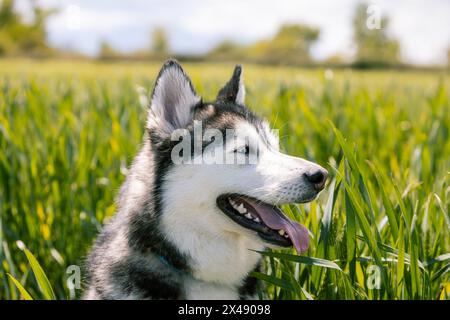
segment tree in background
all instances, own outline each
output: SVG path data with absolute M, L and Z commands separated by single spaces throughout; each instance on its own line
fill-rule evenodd
M 47 43 L 46 22 L 48 18 L 55 10 L 45 10 L 37 6 L 33 0 L 32 4 L 33 20 L 29 23 L 25 23 L 23 18 L 19 13 L 15 11 L 14 0 L 0 0 L 0 56 L 24 55 L 33 56 L 45 56 L 51 54 L 52 51 Z
M 267 41 L 262 41 L 257 43 L 249 48 L 249 55 L 254 58 L 258 62 L 277 64 L 308 64 L 312 62 L 310 51 L 312 45 L 318 40 L 320 32 L 318 29 L 305 25 L 289 24 L 281 26 L 275 37 Z
M 149 47 L 144 48 L 136 50 L 132 52 L 126 53 L 121 51 L 114 47 L 108 42 L 104 40 L 100 43 L 100 49 L 97 58 L 103 60 L 117 60 L 121 59 L 144 60 L 157 60 L 166 59 L 170 55 L 169 44 L 168 38 L 165 29 L 162 27 L 158 27 L 153 29 L 150 35 L 151 39 L 151 43 Z
M 206 54 L 205 57 L 208 60 L 220 61 L 241 60 L 239 61 L 245 60 L 245 53 L 246 47 L 243 46 L 236 43 L 231 40 L 225 40 L 221 42 Z
M 354 35 L 354 40 L 357 47 L 356 58 L 353 64 L 358 67 L 380 67 L 397 65 L 399 62 L 399 49 L 400 47 L 398 41 L 389 37 L 386 31 L 389 24 L 389 20 L 388 17 L 380 17 L 379 28 L 368 28 L 367 23 L 369 17 L 367 4 L 361 3 L 357 6 L 353 21 Z
M 170 53 L 168 36 L 167 35 L 166 30 L 162 27 L 157 27 L 152 31 L 151 38 L 151 54 L 155 56 L 156 57 L 167 57 Z
M 108 41 L 104 40 L 100 43 L 100 49 L 98 54 L 98 58 L 101 59 L 105 60 L 110 59 L 117 59 L 121 57 L 122 55 L 119 51 L 113 48 L 113 47 Z
M 306 25 L 288 24 L 280 27 L 277 33 L 273 38 L 259 41 L 248 46 L 242 46 L 230 41 L 224 41 L 210 51 L 206 56 L 208 59 L 225 61 L 228 60 L 242 60 L 256 63 L 279 64 L 288 64 L 293 65 L 310 64 L 312 61 L 310 53 L 311 46 L 318 40 L 320 32 L 318 29 Z

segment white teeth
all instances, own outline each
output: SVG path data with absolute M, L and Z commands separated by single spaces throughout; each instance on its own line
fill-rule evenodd
M 237 210 L 242 214 L 246 213 L 247 211 L 247 210 L 242 203 L 241 203 L 239 207 L 237 207 Z
M 257 217 L 256 216 L 253 220 L 258 223 L 260 223 L 261 222 L 259 218 Z
M 229 201 L 233 208 L 238 211 L 238 212 L 242 214 L 247 212 L 247 211 L 242 203 L 238 206 L 238 205 L 234 200 L 230 199 Z
M 243 203 L 241 203 L 238 205 L 233 199 L 229 198 L 229 201 L 232 207 L 237 211 L 242 214 L 246 214 L 245 216 L 250 219 L 254 219 L 248 212 Z M 259 218 L 258 221 L 256 222 L 259 222 Z
M 283 230 L 279 230 L 278 233 L 282 236 L 286 235 L 285 234 L 285 231 Z
M 284 236 L 285 238 L 289 238 L 288 234 L 285 234 Z

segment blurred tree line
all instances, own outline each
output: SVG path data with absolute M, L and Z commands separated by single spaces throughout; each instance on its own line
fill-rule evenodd
M 191 56 L 176 55 L 179 59 L 205 61 L 236 61 L 267 64 L 306 65 L 315 65 L 319 64 L 332 66 L 349 65 L 359 68 L 391 67 L 401 65 L 399 41 L 388 35 L 389 18 L 385 16 L 378 16 L 379 24 L 376 28 L 369 28 L 368 23 L 371 14 L 370 7 L 364 3 L 359 3 L 356 8 L 353 18 L 353 37 L 355 45 L 355 54 L 351 62 L 338 53 L 330 57 L 325 62 L 317 63 L 311 56 L 312 47 L 320 40 L 320 29 L 311 26 L 300 24 L 288 24 L 282 25 L 273 37 L 261 40 L 249 45 L 244 45 L 228 40 L 223 41 L 203 55 Z M 0 0 L 0 56 L 28 56 L 37 57 L 60 56 L 77 56 L 52 48 L 47 41 L 46 23 L 49 17 L 56 11 L 42 9 L 32 0 L 32 21 L 25 21 L 23 15 L 18 12 L 14 4 L 15 0 Z M 108 41 L 101 41 L 97 58 L 106 59 L 161 60 L 174 55 L 170 49 L 170 42 L 166 30 L 162 27 L 156 27 L 151 31 L 149 45 L 145 48 L 129 53 L 122 52 L 113 47 Z M 447 54 L 450 66 L 450 48 Z
M 311 47 L 320 39 L 320 30 L 306 25 L 295 24 L 288 24 L 282 26 L 272 39 L 263 40 L 248 46 L 243 46 L 227 40 L 221 43 L 207 54 L 206 58 L 210 60 L 221 61 L 237 60 L 258 63 L 300 65 L 309 65 L 314 64 L 311 54 Z M 388 35 L 387 30 L 390 21 L 387 16 L 374 17 L 379 19 L 378 27 L 369 28 L 367 22 L 371 13 L 367 4 L 359 3 L 356 8 L 353 20 L 354 40 L 356 47 L 356 53 L 351 66 L 359 68 L 371 68 L 396 66 L 400 64 L 399 55 L 400 47 L 399 42 Z M 324 64 L 333 65 L 340 65 L 345 64 L 345 60 L 340 54 L 334 54 Z
M 287 24 L 280 27 L 280 28 L 273 38 L 262 40 L 247 46 L 240 45 L 230 41 L 225 41 L 221 43 L 205 55 L 208 60 L 219 61 L 235 60 L 252 62 L 256 63 L 277 64 L 300 65 L 311 64 L 313 61 L 310 54 L 311 46 L 319 39 L 320 31 L 316 28 L 299 24 Z
M 32 21 L 25 23 L 23 16 L 17 12 L 14 4 L 14 0 L 0 0 L 0 56 L 49 56 L 53 51 L 47 43 L 46 23 L 48 17 L 55 11 L 51 10 L 45 10 L 37 6 L 33 0 L 32 5 Z
M 167 58 L 171 56 L 172 52 L 170 51 L 169 40 L 166 31 L 163 27 L 155 27 L 151 33 L 150 41 L 148 48 L 141 49 L 131 53 L 125 53 L 121 52 L 113 47 L 108 41 L 104 40 L 100 43 L 100 48 L 98 58 L 102 60 L 128 59 L 141 60 L 162 60 Z
M 300 24 L 288 24 L 282 25 L 273 37 L 261 40 L 249 45 L 240 44 L 230 40 L 224 40 L 204 55 L 196 56 L 180 56 L 186 60 L 232 62 L 236 61 L 266 64 L 300 65 L 304 66 L 321 64 L 332 66 L 349 65 L 356 68 L 368 68 L 395 67 L 401 65 L 400 57 L 400 48 L 399 41 L 388 35 L 389 17 L 383 16 L 373 17 L 378 19 L 378 25 L 373 28 L 369 28 L 368 23 L 371 13 L 367 4 L 359 3 L 356 8 L 353 20 L 353 37 L 356 48 L 354 58 L 350 63 L 344 56 L 338 53 L 330 57 L 324 62 L 318 63 L 312 58 L 311 53 L 312 47 L 320 40 L 320 29 L 311 26 Z M 126 57 L 139 58 L 160 59 L 171 55 L 168 36 L 163 27 L 158 27 L 153 32 L 149 49 L 137 51 Z M 118 57 L 119 53 L 106 44 L 102 44 L 99 57 L 103 59 Z

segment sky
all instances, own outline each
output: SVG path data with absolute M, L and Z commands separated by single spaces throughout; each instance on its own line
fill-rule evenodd
M 204 53 L 223 40 L 231 40 L 244 45 L 273 36 L 282 23 L 304 23 L 321 29 L 320 39 L 312 49 L 312 56 L 319 61 L 323 60 L 335 54 L 350 58 L 355 51 L 352 39 L 352 17 L 359 0 L 315 0 L 311 1 L 295 0 L 229 0 L 225 1 L 211 0 L 83 0 L 36 0 L 39 5 L 50 8 L 59 8 L 58 12 L 49 19 L 47 27 L 50 43 L 57 48 L 72 49 L 94 56 L 98 51 L 100 41 L 106 40 L 119 50 L 129 52 L 149 46 L 151 30 L 158 26 L 164 27 L 168 34 L 172 52 L 189 54 Z M 402 48 L 401 55 L 405 62 L 421 65 L 444 64 L 450 47 L 450 0 L 377 0 L 365 2 L 371 5 L 375 5 L 381 14 L 390 17 L 390 24 L 387 29 L 388 33 L 399 40 Z M 26 14 L 29 6 L 29 0 L 19 0 L 18 5 L 19 9 Z

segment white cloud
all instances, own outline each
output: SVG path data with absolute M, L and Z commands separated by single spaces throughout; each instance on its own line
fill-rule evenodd
M 439 63 L 445 63 L 446 57 L 446 50 L 450 48 L 450 1 L 444 0 L 436 0 L 428 1 L 412 0 L 407 3 L 404 1 L 397 2 L 384 0 L 382 5 L 385 13 L 391 16 L 391 30 L 393 35 L 400 40 L 402 51 L 402 55 L 405 60 L 420 64 Z

